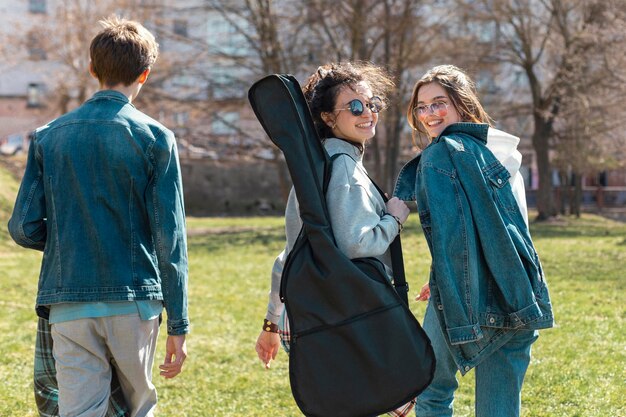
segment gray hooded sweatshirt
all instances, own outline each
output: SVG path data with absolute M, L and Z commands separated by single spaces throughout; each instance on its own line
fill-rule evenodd
M 329 155 L 344 154 L 336 158 L 333 163 L 331 176 L 326 194 L 327 206 L 332 229 L 339 249 L 351 259 L 363 257 L 377 257 L 386 267 L 388 274 L 392 276 L 389 246 L 399 232 L 399 227 L 395 219 L 386 213 L 385 202 L 368 177 L 362 162 L 363 156 L 356 147 L 340 139 L 330 138 L 325 140 L 324 146 Z M 279 297 L 281 276 L 286 257 L 293 247 L 302 226 L 295 192 L 292 187 L 288 200 L 285 213 L 286 247 L 277 257 L 273 266 L 271 276 L 271 287 L 266 319 L 277 324 L 284 310 L 284 306 Z

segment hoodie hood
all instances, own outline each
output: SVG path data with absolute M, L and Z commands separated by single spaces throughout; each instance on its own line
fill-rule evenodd
M 522 157 L 521 153 L 517 150 L 517 145 L 521 142 L 519 138 L 500 130 L 491 127 L 488 129 L 487 142 L 486 146 L 509 172 L 513 178 L 517 174 L 521 166 Z
M 527 226 L 528 226 L 528 217 L 524 183 L 522 176 L 519 172 L 521 166 L 522 156 L 517 149 L 520 139 L 503 131 L 489 127 L 487 138 L 487 142 L 486 146 L 509 172 L 512 176 L 509 180 L 512 188 L 512 192 Z

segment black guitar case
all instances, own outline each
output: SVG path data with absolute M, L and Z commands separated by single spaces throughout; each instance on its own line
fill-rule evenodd
M 248 96 L 254 112 L 268 135 L 284 154 L 297 196 L 303 227 L 297 240 L 284 265 L 281 284 L 281 298 L 285 304 L 290 326 L 291 338 L 289 364 L 290 384 L 295 401 L 305 416 L 342 417 L 377 416 L 405 404 L 422 392 L 432 379 L 435 367 L 434 355 L 429 339 L 407 306 L 407 295 L 399 236 L 392 246 L 394 281 L 399 284 L 399 291 L 389 282 L 381 262 L 374 258 L 349 259 L 337 248 L 331 227 L 324 194 L 330 177 L 332 164 L 317 135 L 310 112 L 297 80 L 291 75 L 270 75 L 258 81 L 250 88 Z

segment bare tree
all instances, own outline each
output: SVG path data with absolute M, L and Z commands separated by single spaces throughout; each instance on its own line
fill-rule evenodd
M 390 0 L 378 1 L 370 0 L 337 2 L 330 0 L 317 0 L 307 2 L 311 19 L 310 30 L 316 34 L 319 46 L 314 54 L 320 62 L 335 60 L 371 61 L 386 68 L 394 79 L 396 86 L 390 97 L 390 106 L 385 112 L 377 139 L 372 142 L 373 174 L 387 190 L 392 188 L 397 169 L 403 141 L 408 148 L 410 135 L 406 132 L 406 122 L 404 116 L 406 98 L 411 85 L 415 80 L 416 67 L 424 64 L 434 56 L 443 38 L 436 36 L 441 25 L 441 21 L 427 18 L 437 13 L 437 9 L 426 2 L 410 0 Z
M 621 103 L 621 98 L 626 92 L 626 83 L 619 81 L 626 79 L 626 38 L 623 33 L 626 28 L 625 11 L 608 2 L 588 2 L 583 12 L 589 16 L 585 20 L 590 26 L 581 38 L 576 40 L 579 50 L 589 51 L 575 57 L 570 61 L 571 73 L 578 76 L 568 76 L 563 86 L 567 98 L 562 101 L 560 113 L 555 125 L 555 147 L 556 153 L 555 164 L 563 174 L 561 212 L 565 213 L 568 202 L 571 214 L 580 216 L 582 195 L 582 176 L 596 174 L 600 171 L 618 167 L 626 163 L 626 138 L 623 134 L 626 123 L 626 110 Z M 569 182 L 573 182 L 573 192 L 567 197 L 571 190 Z
M 120 14 L 133 9 L 137 2 L 132 0 L 88 2 L 77 0 L 68 0 L 61 2 L 56 2 L 56 8 L 51 11 L 52 18 L 44 28 L 34 28 L 31 34 L 39 40 L 42 51 L 51 63 L 49 69 L 50 91 L 49 95 L 59 114 L 67 112 L 72 107 L 84 102 L 98 87 L 97 83 L 90 75 L 88 71 L 89 57 L 89 47 L 91 38 L 101 29 L 97 22 L 115 13 Z M 136 10 L 132 17 L 138 19 Z
M 221 117 L 217 109 L 245 107 L 245 96 L 238 94 L 216 98 L 202 91 L 214 85 L 216 89 L 229 89 L 244 92 L 256 78 L 271 73 L 291 73 L 297 76 L 306 76 L 317 66 L 326 62 L 350 60 L 372 61 L 387 68 L 394 77 L 397 87 L 390 97 L 390 108 L 385 112 L 376 140 L 370 145 L 373 149 L 368 153 L 373 159 L 373 174 L 390 190 L 398 168 L 398 162 L 402 147 L 411 147 L 404 117 L 404 105 L 411 85 L 416 79 L 416 67 L 441 51 L 440 45 L 443 38 L 438 32 L 442 26 L 444 12 L 421 1 L 407 0 L 372 0 L 335 2 L 328 0 L 296 1 L 274 0 L 199 0 L 183 3 L 179 6 L 164 5 L 161 12 L 153 10 L 153 20 L 161 38 L 167 45 L 167 38 L 175 41 L 177 51 L 169 50 L 166 62 L 160 60 L 158 69 L 151 79 L 150 88 L 139 99 L 148 106 L 150 102 L 167 103 L 167 111 L 177 110 L 205 115 L 206 123 L 196 123 L 192 130 L 196 131 Z M 191 27 L 188 36 L 179 36 L 170 29 L 177 16 L 187 16 L 191 22 L 194 15 L 219 17 L 219 21 L 213 20 L 211 24 L 228 24 L 232 40 L 217 42 L 206 36 L 208 29 L 200 30 L 193 36 Z M 189 95 L 172 93 L 171 81 L 186 72 L 198 81 Z M 273 148 L 281 191 L 285 197 L 290 186 L 288 173 L 280 152 Z M 246 143 L 254 142 L 260 132 L 249 132 L 244 122 L 231 126 Z M 229 69 L 227 74 L 219 74 L 227 81 L 219 86 L 214 75 L 219 68 Z M 219 146 L 220 141 L 209 132 L 202 135 L 204 142 L 210 137 L 211 147 Z M 182 138 L 192 138 L 194 133 L 178 135 Z M 199 27 L 208 23 L 199 21 L 194 23 Z M 254 145 L 268 147 L 268 141 Z
M 409 71 L 429 56 L 415 40 L 419 37 L 426 42 L 433 39 L 432 23 L 427 24 L 427 19 L 418 19 L 423 3 L 410 0 L 386 0 L 381 2 L 370 0 L 337 2 L 326 0 L 302 1 L 242 0 L 238 1 L 208 0 L 195 7 L 207 14 L 218 14 L 223 21 L 229 24 L 240 44 L 238 48 L 229 50 L 201 39 L 194 43 L 199 52 L 185 59 L 202 59 L 213 67 L 223 65 L 248 69 L 239 80 L 242 91 L 256 78 L 271 73 L 292 73 L 298 76 L 306 76 L 317 66 L 326 62 L 350 60 L 372 61 L 387 68 L 395 77 L 397 88 L 392 95 L 390 108 L 386 112 L 377 140 L 372 142 L 374 163 L 374 173 L 389 189 L 396 173 L 402 140 L 408 141 L 409 134 L 404 134 L 404 104 L 408 82 L 415 81 Z M 281 188 L 285 196 L 290 187 L 285 163 L 275 150 Z M 169 68 L 191 68 L 194 64 L 182 60 L 176 65 Z M 210 78 L 210 71 L 204 73 L 204 77 Z M 207 103 L 197 102 L 208 109 Z
M 205 147 L 209 142 L 212 148 L 221 147 L 224 151 L 238 148 L 242 156 L 249 147 L 273 149 L 281 193 L 286 199 L 290 186 L 287 168 L 280 152 L 267 141 L 259 142 L 259 128 L 249 129 L 250 125 L 242 120 L 231 122 L 223 117 L 223 111 L 241 112 L 247 108 L 246 92 L 252 82 L 261 76 L 273 73 L 298 72 L 308 58 L 305 18 L 304 13 L 298 2 L 263 0 L 245 0 L 235 1 L 206 0 L 185 3 L 179 6 L 165 5 L 154 21 L 164 42 L 174 45 L 168 56 L 169 61 L 159 68 L 159 78 L 153 81 L 153 88 L 143 99 L 151 102 L 153 97 L 168 103 L 168 111 L 196 113 L 195 125 L 180 138 L 196 139 Z M 188 94 L 173 94 L 172 81 L 180 78 L 184 74 L 193 80 L 193 87 Z M 237 139 L 216 137 L 207 126 L 220 122 L 236 133 Z M 189 33 L 181 36 L 170 29 L 177 15 L 190 22 Z
M 519 70 L 525 77 L 529 100 L 529 107 L 533 122 L 532 143 L 536 155 L 539 178 L 537 202 L 538 219 L 546 219 L 556 213 L 553 195 L 550 150 L 557 133 L 558 119 L 567 101 L 572 99 L 571 85 L 584 85 L 586 74 L 584 60 L 598 60 L 602 62 L 610 59 L 610 51 L 603 51 L 594 35 L 605 24 L 604 19 L 619 11 L 621 1 L 579 0 L 530 0 L 525 2 L 514 0 L 461 0 L 462 12 L 471 19 L 484 24 L 480 32 L 493 23 L 492 46 L 489 58 L 498 63 L 502 71 Z M 620 38 L 619 32 L 615 31 L 613 36 Z M 614 77 L 608 72 L 605 77 Z
M 304 29 L 302 9 L 296 7 L 283 9 L 281 17 L 276 2 L 269 0 L 245 0 L 239 3 L 211 0 L 209 6 L 218 11 L 237 31 L 247 42 L 249 48 L 258 60 L 259 65 L 255 73 L 264 75 L 297 71 L 302 63 L 303 59 L 302 49 L 298 47 Z M 276 165 L 281 193 L 285 199 L 289 193 L 290 183 L 286 164 L 279 151 L 273 146 L 274 160 Z M 254 67 L 254 62 L 246 64 Z M 281 6 L 288 6 L 285 2 Z M 286 13 L 290 11 L 291 15 Z

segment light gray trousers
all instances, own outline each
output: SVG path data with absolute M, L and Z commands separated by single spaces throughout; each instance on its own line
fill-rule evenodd
M 157 401 L 156 389 L 152 383 L 152 370 L 159 327 L 157 319 L 142 321 L 138 314 L 81 319 L 52 324 L 51 332 L 54 342 L 53 350 L 56 366 L 59 391 L 59 411 L 61 417 L 102 417 L 106 415 L 110 394 L 111 366 L 115 366 L 122 390 L 131 412 L 131 417 L 152 417 Z

